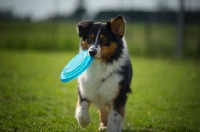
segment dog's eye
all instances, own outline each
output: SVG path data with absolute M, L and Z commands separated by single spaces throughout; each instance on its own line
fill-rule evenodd
M 101 44 L 105 44 L 107 41 L 107 39 L 105 38 L 103 38 L 100 40 Z
M 89 42 L 87 43 L 92 43 L 93 39 L 92 37 L 88 37 L 87 41 Z
M 88 36 L 89 35 L 83 35 L 83 40 L 86 40 Z

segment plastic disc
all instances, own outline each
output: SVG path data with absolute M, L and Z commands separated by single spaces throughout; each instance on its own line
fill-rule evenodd
M 71 60 L 68 63 L 63 69 L 60 76 L 60 80 L 63 82 L 68 82 L 76 78 L 77 77 L 87 69 L 93 61 L 94 58 L 89 55 L 87 50 L 85 50 L 81 52 L 77 55 Z

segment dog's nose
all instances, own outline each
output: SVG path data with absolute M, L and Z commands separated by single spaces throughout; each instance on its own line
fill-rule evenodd
M 88 50 L 90 51 L 89 52 L 90 56 L 95 56 L 96 52 L 97 54 L 97 49 L 96 48 L 92 48 Z

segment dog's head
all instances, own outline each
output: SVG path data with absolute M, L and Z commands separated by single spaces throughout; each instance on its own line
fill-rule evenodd
M 81 50 L 88 49 L 89 54 L 95 58 L 96 59 L 101 59 L 105 61 L 107 61 L 121 52 L 123 45 L 122 39 L 124 35 L 125 31 L 125 21 L 123 17 L 121 16 L 119 16 L 115 18 L 106 23 L 95 22 L 91 21 L 85 21 L 87 20 L 82 21 L 77 24 L 77 30 L 80 38 L 81 37 L 82 39 L 80 45 Z

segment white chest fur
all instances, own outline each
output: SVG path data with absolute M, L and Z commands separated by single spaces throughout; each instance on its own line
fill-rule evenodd
M 123 75 L 121 75 L 116 71 L 120 71 L 122 70 L 121 67 L 126 64 L 126 63 L 128 56 L 128 52 L 126 48 L 125 48 L 122 55 L 117 61 L 113 61 L 113 63 L 111 64 L 107 64 L 100 61 L 102 60 L 94 60 L 90 67 L 83 73 L 79 76 L 78 80 L 79 82 L 79 87 L 82 97 L 87 99 L 93 103 L 98 107 L 105 107 L 106 105 L 110 105 L 111 101 L 115 98 L 118 92 L 119 88 L 119 82 L 123 79 Z

